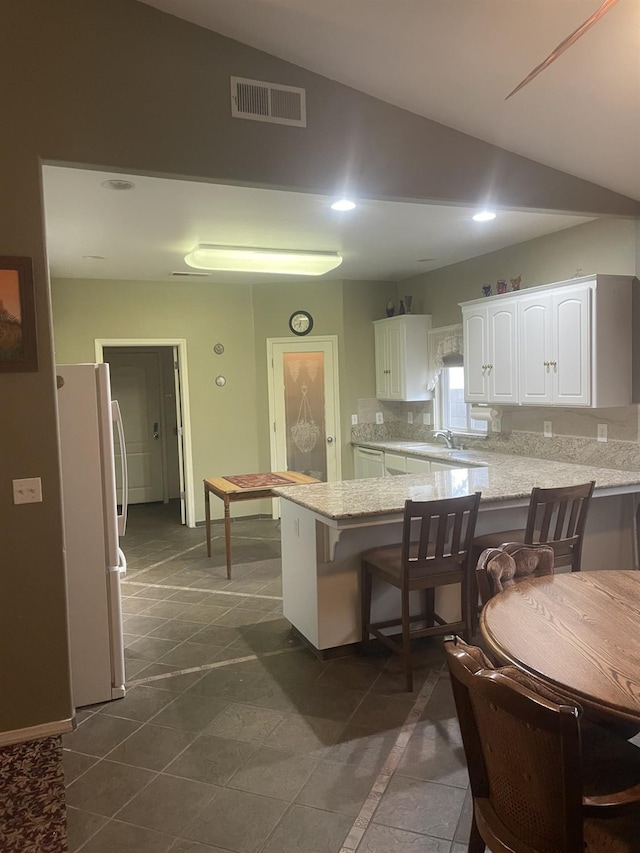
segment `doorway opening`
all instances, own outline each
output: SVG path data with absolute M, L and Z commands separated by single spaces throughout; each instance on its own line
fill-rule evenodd
M 186 355 L 186 341 L 181 339 L 100 339 L 95 341 L 96 361 L 109 363 L 113 397 L 119 401 L 125 428 L 129 477 L 129 499 L 131 504 L 158 503 L 179 506 L 180 523 L 195 528 L 195 515 L 192 468 L 190 417 Z

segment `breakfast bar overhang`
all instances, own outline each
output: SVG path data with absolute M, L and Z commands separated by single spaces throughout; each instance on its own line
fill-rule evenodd
M 368 548 L 400 541 L 404 500 L 436 500 L 481 491 L 482 496 L 476 532 L 480 534 L 524 526 L 531 489 L 535 486 L 546 488 L 583 483 L 593 479 L 596 484 L 585 535 L 583 569 L 638 569 L 636 512 L 640 494 L 640 471 L 626 471 L 501 454 L 487 453 L 471 467 L 437 471 L 427 475 L 410 475 L 273 489 L 280 498 L 282 550 L 283 614 L 302 637 L 320 657 L 340 651 L 360 640 L 360 554 Z M 437 607 L 447 618 L 456 619 L 459 591 L 451 586 L 437 590 Z M 377 620 L 397 615 L 398 600 L 391 590 L 374 598 L 373 615 Z

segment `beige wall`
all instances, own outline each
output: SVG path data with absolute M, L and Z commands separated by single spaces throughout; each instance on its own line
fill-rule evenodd
M 638 256 L 640 249 L 639 220 L 611 218 L 602 218 L 446 267 L 403 282 L 403 288 L 413 295 L 416 313 L 432 313 L 434 327 L 461 322 L 461 311 L 457 303 L 481 297 L 483 284 L 490 283 L 495 294 L 497 280 L 514 278 L 521 274 L 523 288 L 569 279 L 576 275 L 600 274 L 637 275 L 640 270 Z
M 349 445 L 351 412 L 357 412 L 357 398 L 372 395 L 374 388 L 372 320 L 383 316 L 385 302 L 395 294 L 395 285 L 387 282 L 298 281 L 268 282 L 252 286 L 226 285 L 197 282 L 163 282 L 54 279 L 51 284 L 55 359 L 60 364 L 95 360 L 95 339 L 186 339 L 191 420 L 196 520 L 205 518 L 200 483 L 205 476 L 270 469 L 266 339 L 291 336 L 287 321 L 294 310 L 301 308 L 310 312 L 314 319 L 312 335 L 337 335 L 340 376 L 341 432 L 344 476 L 352 476 L 352 456 Z M 269 504 L 246 503 L 234 508 L 234 516 L 270 511 Z M 222 503 L 212 501 L 213 517 L 222 516 Z M 218 374 L 226 376 L 227 384 L 221 388 L 213 382 Z M 216 355 L 212 349 L 218 341 L 225 346 L 224 354 Z
M 63 719 L 70 715 L 64 568 L 49 287 L 44 238 L 40 162 L 48 161 L 328 193 L 348 182 L 357 194 L 400 199 L 436 199 L 456 203 L 474 203 L 490 185 L 500 187 L 500 203 L 521 207 L 637 215 L 640 203 L 519 157 L 383 103 L 284 62 L 130 0 L 25 0 L 0 4 L 0 77 L 4 82 L 1 120 L 8 131 L 0 134 L 0 230 L 3 254 L 30 256 L 34 261 L 40 369 L 32 374 L 1 374 L 0 564 L 5 567 L 0 612 L 0 648 L 12 651 L 2 659 L 3 690 L 12 700 L 0 706 L 0 732 Z M 306 87 L 309 124 L 307 130 L 231 119 L 229 100 L 230 74 Z M 14 507 L 11 495 L 12 478 L 42 477 L 44 503 Z M 192 360 L 211 358 L 206 345 L 196 346 Z M 221 425 L 221 440 L 236 439 L 236 431 Z M 231 374 L 232 394 L 247 377 Z M 141 334 L 146 321 L 138 316 L 135 334 Z M 244 449 L 233 449 L 237 462 Z M 255 429 L 246 425 L 243 438 Z

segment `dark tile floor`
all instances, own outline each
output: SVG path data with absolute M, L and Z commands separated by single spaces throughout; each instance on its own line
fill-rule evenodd
M 233 580 L 226 580 L 223 527 L 214 528 L 213 557 L 205 557 L 204 530 L 179 527 L 174 506 L 133 506 L 124 545 L 130 568 L 123 590 L 128 689 L 125 699 L 80 710 L 77 730 L 64 738 L 70 853 L 166 853 L 408 853 L 463 853 L 467 848 L 470 803 L 467 776 L 456 717 L 439 643 L 434 640 L 420 648 L 415 693 L 404 693 L 402 672 L 388 655 L 319 662 L 294 638 L 282 613 L 278 525 L 268 518 L 233 522 Z

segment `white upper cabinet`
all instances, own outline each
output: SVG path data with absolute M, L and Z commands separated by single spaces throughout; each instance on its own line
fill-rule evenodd
M 427 315 L 401 315 L 374 322 L 375 350 L 376 398 L 382 400 L 415 401 L 431 399 L 432 393 L 427 390 L 428 368 L 427 333 L 431 325 L 431 317 Z
M 499 402 L 505 405 L 518 404 L 517 369 L 517 302 L 512 299 L 504 299 L 492 304 L 475 304 L 463 308 L 465 388 L 465 397 L 468 402 L 478 403 Z
M 524 290 L 516 294 L 478 300 L 462 305 L 464 328 L 466 399 L 471 402 L 573 407 L 587 406 L 601 408 L 630 405 L 631 401 L 632 355 L 632 277 L 597 275 Z
M 520 305 L 520 403 L 544 405 L 554 404 L 569 407 L 591 405 L 591 302 L 592 287 L 586 284 L 575 287 L 561 288 L 555 291 L 522 297 Z

